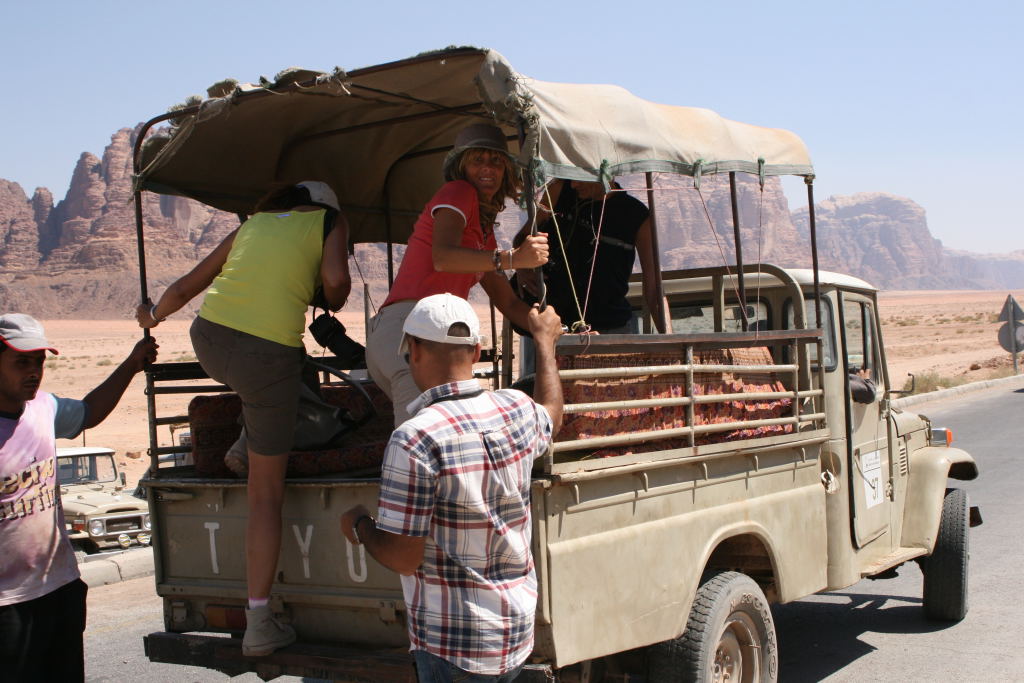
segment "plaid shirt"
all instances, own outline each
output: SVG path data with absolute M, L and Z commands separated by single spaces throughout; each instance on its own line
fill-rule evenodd
M 544 453 L 552 441 L 552 420 L 545 409 L 517 390 L 481 391 L 475 379 L 433 387 L 417 399 L 424 407 L 394 432 L 385 453 L 377 523 L 379 529 L 397 534 L 427 538 L 423 563 L 412 576 L 402 576 L 403 592 L 408 609 L 411 649 L 429 652 L 473 673 L 501 674 L 523 663 L 532 650 L 537 588 L 531 549 L 530 488 L 532 461 Z

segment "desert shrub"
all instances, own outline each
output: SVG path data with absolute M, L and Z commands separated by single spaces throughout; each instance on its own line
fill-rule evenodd
M 99 366 L 108 366 L 113 364 L 112 360 L 108 358 L 105 358 L 98 361 L 97 361 L 96 365 Z
M 933 371 L 915 374 L 914 378 L 914 390 L 910 393 L 917 394 L 926 393 L 942 389 L 954 387 L 966 383 L 967 378 L 963 377 L 957 377 L 943 376 L 938 373 Z M 903 390 L 909 392 L 911 387 L 911 379 L 909 378 L 904 383 Z
M 1007 365 L 1009 366 L 1000 367 L 993 369 L 989 374 L 989 379 L 996 379 L 1013 376 L 1015 375 L 1012 365 Z

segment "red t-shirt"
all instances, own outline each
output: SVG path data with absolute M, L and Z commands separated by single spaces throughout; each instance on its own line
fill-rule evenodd
M 475 188 L 468 181 L 458 180 L 445 183 L 426 205 L 416 222 L 397 275 L 383 306 L 402 300 L 410 299 L 417 300 L 434 294 L 449 293 L 466 299 L 471 288 L 481 280 L 483 273 L 455 273 L 441 272 L 433 269 L 432 244 L 434 224 L 434 212 L 440 208 L 449 208 L 461 214 L 466 220 L 460 247 L 484 251 L 492 251 L 497 247 L 493 232 L 485 236 L 480 225 L 479 210 L 479 199 Z

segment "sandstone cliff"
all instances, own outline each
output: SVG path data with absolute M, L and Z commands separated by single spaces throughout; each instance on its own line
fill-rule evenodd
M 0 310 L 24 310 L 44 318 L 96 318 L 127 317 L 139 298 L 134 210 L 131 186 L 131 153 L 137 130 L 126 128 L 116 131 L 101 158 L 86 152 L 78 159 L 66 197 L 55 205 L 50 190 L 37 187 L 30 198 L 18 183 L 0 178 Z M 1017 288 L 1024 286 L 1024 250 L 1004 255 L 981 255 L 947 250 L 929 233 L 924 210 L 911 200 L 883 193 L 861 193 L 845 197 L 829 197 L 816 207 L 821 268 L 850 273 L 886 289 Z M 732 215 L 727 175 L 703 177 L 699 193 L 690 179 L 658 174 L 654 191 L 664 269 L 734 263 Z M 150 290 L 157 293 L 192 266 L 238 224 L 236 218 L 190 200 L 146 193 L 143 199 Z M 810 261 L 806 207 L 791 214 L 778 179 L 768 178 L 763 192 L 754 178 L 738 176 L 738 195 L 744 261 L 806 267 Z M 361 245 L 351 266 L 355 295 L 350 307 L 361 307 L 362 281 L 366 279 L 376 303 L 382 301 L 387 279 L 385 251 L 379 246 Z M 499 242 L 507 245 L 523 219 L 512 209 L 500 217 Z M 621 178 L 622 186 L 647 203 L 642 175 Z
M 828 198 L 815 206 L 820 264 L 822 268 L 851 273 L 885 289 L 988 289 L 1017 288 L 1024 284 L 1024 252 L 1019 251 L 1004 255 L 988 255 L 949 250 L 929 233 L 924 208 L 909 199 L 885 193 L 875 192 Z M 794 212 L 793 219 L 802 240 L 809 239 L 808 210 L 804 207 Z

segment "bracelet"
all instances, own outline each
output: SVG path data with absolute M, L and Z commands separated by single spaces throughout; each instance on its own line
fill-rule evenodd
M 156 315 L 157 304 L 153 304 L 151 307 L 149 312 L 152 319 L 157 323 L 163 322 L 167 318 L 158 318 Z
M 495 271 L 501 271 L 501 253 L 499 249 L 495 249 L 492 256 L 492 261 Z
M 512 270 L 513 268 L 512 262 L 514 250 L 512 249 L 507 250 L 508 256 L 508 270 Z
M 364 519 L 369 519 L 374 525 L 376 528 L 376 523 L 373 517 L 367 514 L 363 514 L 354 521 L 353 526 L 353 533 L 357 541 L 357 544 L 362 545 L 363 542 L 359 535 L 358 528 L 358 524 Z

